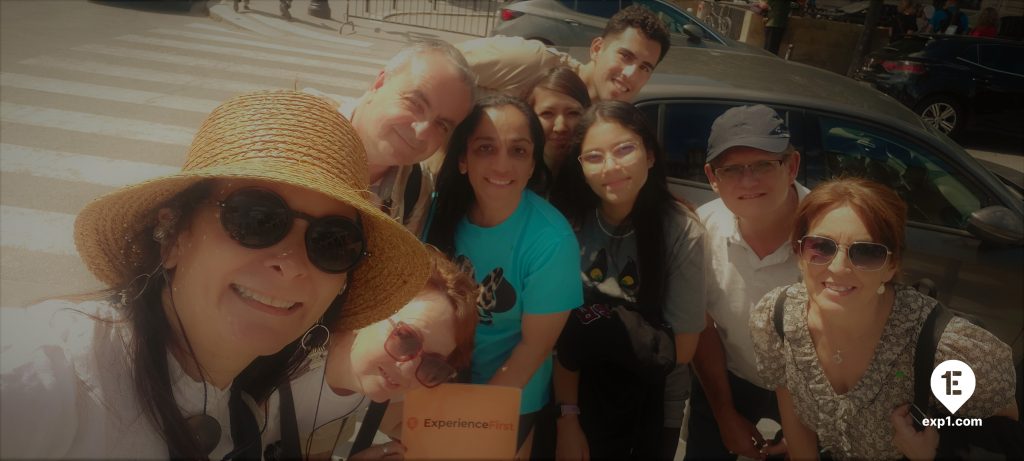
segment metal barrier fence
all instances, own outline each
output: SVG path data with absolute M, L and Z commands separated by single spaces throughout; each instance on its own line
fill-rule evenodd
M 478 36 L 486 36 L 494 25 L 499 4 L 497 0 L 348 0 L 347 9 L 349 17 L 363 18 Z
M 742 28 L 745 15 L 749 8 L 745 6 L 731 4 L 723 1 L 709 0 L 701 0 L 697 9 L 697 17 L 703 21 L 711 27 L 727 37 L 737 40 L 740 38 Z

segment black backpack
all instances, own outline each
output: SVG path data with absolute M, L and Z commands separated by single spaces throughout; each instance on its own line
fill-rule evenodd
M 982 420 L 982 425 L 978 427 L 944 427 L 940 429 L 940 441 L 935 459 L 949 460 L 998 459 L 1014 460 L 1024 459 L 1024 427 L 1018 422 L 1003 416 L 991 416 Z M 924 323 L 915 348 L 914 365 L 914 395 L 913 404 L 920 409 L 928 409 L 929 399 L 931 395 L 930 382 L 938 342 L 948 323 L 957 314 L 936 301 L 936 305 L 929 314 Z M 784 341 L 784 305 L 786 298 L 786 290 L 782 290 L 773 308 L 772 317 L 774 328 L 779 337 Z M 933 298 L 937 295 L 933 282 L 925 279 L 913 284 L 916 289 Z M 947 412 L 940 415 L 929 415 L 933 417 L 946 417 Z

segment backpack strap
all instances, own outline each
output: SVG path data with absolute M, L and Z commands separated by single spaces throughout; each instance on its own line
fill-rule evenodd
M 403 212 L 402 223 L 404 225 L 408 223 L 420 195 L 422 186 L 422 168 L 420 164 L 414 164 L 407 180 L 404 192 Z
M 382 419 L 390 401 L 386 401 L 382 403 L 371 401 L 366 414 L 364 417 L 358 433 L 350 451 L 349 456 L 350 457 L 370 447 L 379 428 Z
M 930 379 L 934 367 L 935 355 L 938 342 L 949 321 L 954 317 L 954 312 L 937 302 L 929 314 L 923 325 L 917 341 L 914 359 L 914 404 L 923 411 L 927 411 L 928 402 L 930 394 Z
M 280 459 L 297 459 L 302 457 L 294 400 L 291 386 L 288 380 L 278 387 L 280 399 L 281 449 L 282 453 Z
M 784 304 L 787 298 L 787 289 L 783 287 L 774 305 L 772 314 L 774 327 L 780 339 L 784 341 L 785 338 L 784 333 L 784 313 L 785 311 Z

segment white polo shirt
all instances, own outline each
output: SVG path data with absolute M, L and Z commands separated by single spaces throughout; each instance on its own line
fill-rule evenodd
M 698 208 L 697 213 L 707 230 L 706 240 L 711 256 L 712 277 L 708 277 L 708 313 L 714 320 L 725 350 L 728 371 L 760 387 L 765 387 L 757 369 L 753 343 L 749 328 L 750 313 L 763 296 L 776 287 L 796 283 L 801 279 L 796 257 L 788 241 L 763 259 L 759 258 L 740 233 L 736 216 L 726 207 L 722 199 L 718 198 Z M 793 182 L 800 201 L 810 192 L 806 187 Z

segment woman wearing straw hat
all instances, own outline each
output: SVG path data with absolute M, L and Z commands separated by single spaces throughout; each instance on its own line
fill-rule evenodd
M 122 189 L 90 203 L 75 220 L 75 241 L 84 264 L 109 290 L 92 296 L 50 301 L 20 312 L 5 312 L 2 375 L 2 458 L 261 458 L 265 445 L 280 439 L 279 456 L 299 456 L 297 431 L 309 430 L 309 422 L 295 419 L 294 401 L 309 398 L 303 390 L 290 391 L 289 381 L 310 365 L 309 352 L 326 350 L 330 331 L 352 330 L 388 317 L 424 287 L 430 268 L 424 248 L 409 233 L 366 200 L 366 161 L 362 145 L 352 128 L 329 103 L 311 95 L 287 91 L 255 93 L 236 97 L 214 110 L 194 138 L 182 172 Z M 337 409 L 325 402 L 314 410 L 321 418 Z M 312 392 L 325 390 L 320 372 Z

